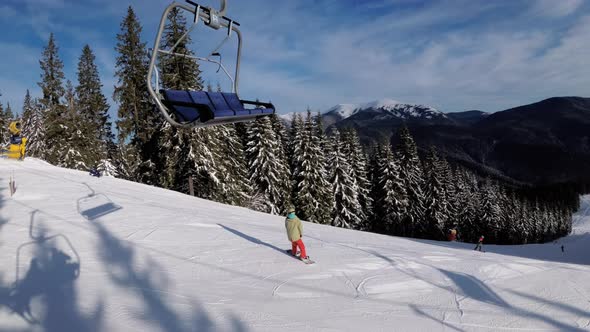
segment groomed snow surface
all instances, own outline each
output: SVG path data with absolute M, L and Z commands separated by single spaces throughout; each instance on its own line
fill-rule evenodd
M 82 172 L 57 168 L 36 160 L 20 162 L 0 160 L 0 331 L 586 331 L 590 330 L 590 197 L 584 196 L 581 209 L 574 219 L 574 234 L 554 243 L 522 246 L 484 246 L 486 253 L 474 252 L 471 244 L 428 241 L 385 236 L 304 223 L 304 239 L 310 255 L 317 263 L 309 266 L 285 254 L 283 250 L 290 247 L 285 235 L 283 218 L 216 203 L 161 189 L 112 178 L 93 178 Z M 13 173 L 18 191 L 9 198 L 8 181 Z

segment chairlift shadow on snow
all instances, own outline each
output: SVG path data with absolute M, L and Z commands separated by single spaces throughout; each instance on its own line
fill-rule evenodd
M 96 193 L 87 183 L 82 183 L 90 189 L 91 193 L 86 196 L 82 197 L 77 200 L 77 210 L 79 214 L 83 216 L 86 220 L 92 221 L 111 213 L 115 212 L 123 208 L 116 204 L 106 195 L 101 193 Z
M 45 227 L 35 227 L 36 214 L 40 211 L 36 210 L 31 213 L 29 229 L 29 235 L 31 241 L 20 245 L 17 249 L 16 256 L 15 280 L 12 286 L 6 286 L 0 285 L 0 306 L 5 306 L 31 326 L 38 326 L 47 331 L 99 331 L 101 327 L 103 308 L 101 301 L 97 304 L 93 313 L 86 315 L 78 307 L 75 281 L 79 278 L 81 261 L 80 257 L 70 241 L 64 234 L 47 235 Z M 30 252 L 32 256 L 26 273 L 21 273 L 21 258 L 26 248 L 31 248 Z
M 138 317 L 148 322 L 155 329 L 178 332 L 191 331 L 198 331 L 209 332 L 223 330 L 217 323 L 217 318 L 209 314 L 206 307 L 190 296 L 182 294 L 183 298 L 187 299 L 185 305 L 190 308 L 186 311 L 178 311 L 174 301 L 165 295 L 175 295 L 170 289 L 171 280 L 165 267 L 159 265 L 158 261 L 150 258 L 148 263 L 144 265 L 138 263 L 143 253 L 137 249 L 142 247 L 131 242 L 118 238 L 101 223 L 91 223 L 100 241 L 97 243 L 100 261 L 108 267 L 108 276 L 114 284 L 129 291 L 129 295 L 138 299 L 143 305 L 145 314 Z M 231 312 L 227 312 L 225 323 L 230 325 L 230 331 L 247 331 L 247 326 L 241 321 L 239 317 Z M 151 253 L 159 253 L 152 249 Z M 142 251 L 150 248 L 144 247 Z M 193 286 L 198 288 L 198 284 Z

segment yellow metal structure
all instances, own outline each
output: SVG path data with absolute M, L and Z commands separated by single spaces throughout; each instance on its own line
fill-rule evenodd
M 9 130 L 12 135 L 19 136 L 21 132 L 21 123 L 18 121 L 12 121 L 9 126 Z
M 4 154 L 7 158 L 12 159 L 16 159 L 20 160 L 24 159 L 26 150 L 26 146 L 27 138 L 19 136 L 22 130 L 20 121 L 12 121 L 9 126 L 9 130 L 11 134 L 10 140 L 10 144 L 8 149 Z

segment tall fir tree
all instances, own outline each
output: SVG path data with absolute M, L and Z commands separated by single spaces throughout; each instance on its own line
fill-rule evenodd
M 6 144 L 8 143 L 9 134 L 8 125 L 8 120 L 4 111 L 4 107 L 0 101 L 0 147 L 2 147 Z
M 332 221 L 332 225 L 339 227 L 357 229 L 361 227 L 364 217 L 361 206 L 358 200 L 358 188 L 347 157 L 344 153 L 344 144 L 337 128 L 333 128 L 330 136 L 329 145 L 328 161 L 329 169 L 329 180 L 332 186 L 333 194 Z
M 368 177 L 368 163 L 366 155 L 363 150 L 359 137 L 355 129 L 351 128 L 343 132 L 344 147 L 345 155 L 349 156 L 351 166 L 358 189 L 358 199 L 362 209 L 363 215 L 363 220 L 361 229 L 367 229 L 369 226 L 369 218 L 372 214 L 372 206 L 373 202 L 371 196 L 370 197 L 371 184 Z
M 41 80 L 38 84 L 42 91 L 43 96 L 41 100 L 44 110 L 45 136 L 44 134 L 46 151 L 43 151 L 43 156 L 49 163 L 56 164 L 65 158 L 64 154 L 68 151 L 67 142 L 67 126 L 64 124 L 66 107 L 60 102 L 66 92 L 62 82 L 65 78 L 63 70 L 63 63 L 58 55 L 59 49 L 55 41 L 53 33 L 51 33 L 47 45 L 44 49 L 40 62 L 41 70 Z
M 423 183 L 424 179 L 423 172 L 419 158 L 416 145 L 407 127 L 403 125 L 398 132 L 399 141 L 399 145 L 396 151 L 396 158 L 399 162 L 400 168 L 400 177 L 403 182 L 408 198 L 408 209 L 406 214 L 408 231 L 406 235 L 411 237 L 424 235 L 426 228 L 424 217 L 424 212 L 425 208 L 424 203 L 425 199 L 423 191 Z
M 426 233 L 424 234 L 427 238 L 441 240 L 445 239 L 447 222 L 449 217 L 448 200 L 444 179 L 445 173 L 445 166 L 433 147 L 431 147 L 427 156 L 425 163 L 426 176 L 425 183 L 425 212 L 424 217 L 427 227 Z
M 45 141 L 44 137 L 45 133 L 45 127 L 43 119 L 42 104 L 37 100 L 33 100 L 28 89 L 24 99 L 22 117 L 22 135 L 27 138 L 26 156 L 30 156 L 40 158 L 45 150 Z
M 204 85 L 202 80 L 198 62 L 194 59 L 187 57 L 162 54 L 159 59 L 160 63 L 159 66 L 162 71 L 162 82 L 165 87 L 170 89 L 189 90 L 203 90 Z M 186 19 L 178 8 L 174 8 L 168 15 L 162 39 L 161 49 L 167 50 L 172 48 L 177 42 L 187 31 L 187 24 Z M 189 56 L 194 56 L 194 52 L 189 47 L 191 40 L 189 35 L 178 44 L 174 50 L 175 53 L 181 54 Z
M 15 120 L 15 114 L 14 114 L 10 105 L 10 103 L 7 103 L 7 106 L 5 112 L 5 116 L 8 121 L 12 121 Z
M 318 112 L 316 116 L 312 117 L 313 121 L 310 129 L 311 133 L 311 142 L 317 156 L 314 160 L 317 167 L 317 177 L 322 176 L 323 179 L 327 179 L 329 172 L 328 166 L 327 145 L 327 138 L 324 132 L 321 114 Z M 319 208 L 314 217 L 321 223 L 328 223 L 331 219 L 331 208 L 333 200 L 333 189 L 331 184 L 327 181 L 318 180 L 316 185 L 317 189 L 317 195 L 319 204 Z M 364 225 L 358 225 L 359 229 L 364 229 Z
M 89 45 L 85 45 L 80 56 L 78 66 L 78 85 L 76 88 L 76 102 L 78 109 L 81 129 L 84 135 L 88 138 L 91 148 L 84 151 L 85 157 L 89 166 L 102 168 L 107 167 L 110 162 L 109 150 L 112 151 L 114 136 L 112 132 L 110 118 L 108 113 L 109 107 L 107 100 L 102 91 L 102 85 L 99 74 L 97 65 L 95 63 L 95 57 Z
M 272 127 L 275 133 L 279 139 L 281 145 L 281 149 L 282 153 L 286 156 L 288 152 L 289 148 L 289 132 L 286 127 L 285 123 L 276 114 L 272 114 L 270 117 Z
M 372 183 L 371 196 L 374 203 L 373 213 L 371 217 L 371 230 L 381 233 L 395 235 L 405 235 L 409 226 L 405 225 L 407 221 L 405 217 L 408 207 L 408 198 L 402 181 L 399 176 L 399 166 L 396 161 L 393 153 L 388 143 L 383 143 L 374 149 L 371 165 L 371 174 L 370 178 Z
M 68 79 L 66 86 L 63 104 L 65 111 L 63 115 L 62 125 L 65 129 L 63 138 L 65 142 L 64 150 L 59 153 L 62 157 L 57 164 L 60 166 L 73 169 L 88 170 L 89 166 L 89 156 L 93 155 L 95 142 L 88 135 L 88 129 L 89 125 L 85 122 L 79 110 L 79 106 L 76 100 L 73 84 Z
M 289 142 L 287 148 L 287 152 L 289 159 L 289 164 L 291 172 L 295 177 L 298 172 L 299 163 L 297 161 L 298 157 L 302 154 L 304 138 L 304 124 L 302 115 L 299 113 L 294 113 L 291 120 L 290 127 L 289 138 Z
M 284 213 L 290 204 L 290 173 L 281 145 L 280 141 L 272 127 L 271 120 L 267 117 L 263 117 L 258 119 L 249 126 L 247 150 L 247 157 L 249 168 L 249 176 L 253 191 L 253 195 L 250 207 L 260 211 L 276 214 Z
M 157 184 L 159 180 L 159 175 L 163 162 L 158 154 L 159 135 L 161 131 L 162 119 L 154 110 L 149 100 L 146 81 L 148 64 L 146 45 L 141 39 L 141 26 L 131 6 L 121 24 L 121 31 L 117 36 L 116 50 L 118 54 L 116 61 L 116 70 L 115 74 L 118 79 L 114 92 L 114 100 L 119 104 L 117 125 L 119 133 L 119 142 L 129 142 L 134 145 L 133 149 L 123 149 L 123 151 L 134 151 L 131 155 L 138 158 L 136 170 L 133 176 L 137 181 L 149 184 Z M 126 160 L 132 156 L 125 156 Z
M 294 149 L 293 161 L 294 167 L 293 179 L 294 183 L 293 200 L 300 216 L 306 220 L 317 223 L 330 223 L 331 219 L 330 213 L 331 209 L 331 196 L 332 190 L 331 185 L 327 180 L 326 160 L 320 144 L 321 139 L 318 135 L 317 122 L 308 109 L 306 120 L 300 133 L 295 133 L 294 138 L 299 141 L 291 143 Z
M 480 185 L 481 206 L 478 215 L 478 220 L 481 225 L 481 232 L 491 243 L 496 242 L 500 229 L 501 215 L 501 211 L 499 203 L 498 186 L 489 179 L 487 179 Z
M 215 141 L 219 151 L 216 166 L 220 182 L 219 186 L 215 192 L 215 200 L 220 202 L 242 206 L 246 205 L 250 198 L 252 189 L 249 182 L 248 176 L 246 159 L 244 153 L 244 147 L 240 138 L 233 124 L 216 126 L 213 133 Z

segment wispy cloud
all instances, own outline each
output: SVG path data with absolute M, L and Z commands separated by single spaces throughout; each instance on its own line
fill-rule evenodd
M 590 80 L 590 67 L 587 62 L 590 54 L 590 5 L 582 0 L 524 0 L 502 1 L 442 0 L 377 0 L 367 1 L 323 0 L 298 0 L 282 1 L 251 0 L 230 2 L 228 15 L 243 24 L 244 44 L 240 91 L 243 98 L 272 100 L 283 113 L 307 109 L 326 109 L 337 103 L 362 102 L 383 97 L 432 105 L 444 111 L 455 111 L 475 108 L 494 111 L 556 95 L 584 95 Z M 76 65 L 82 46 L 87 43 L 94 49 L 107 96 L 111 97 L 114 78 L 116 32 L 129 4 L 134 7 L 144 27 L 144 39 L 151 48 L 155 30 L 167 1 L 158 2 L 107 0 L 6 0 L 0 7 L 0 28 L 6 31 L 0 42 L 16 50 L 0 53 L 0 69 L 3 73 L 3 84 L 10 82 L 19 89 L 36 85 L 39 75 L 38 59 L 49 32 L 55 32 L 63 55 L 69 80 L 75 81 Z M 206 39 L 213 36 L 223 38 L 223 32 L 213 33 L 201 26 L 193 39 L 200 53 L 216 44 Z M 9 92 L 1 85 L 2 99 L 18 104 L 25 92 Z M 206 81 L 228 83 L 215 75 L 216 67 L 203 65 Z M 224 61 L 230 66 L 235 46 L 229 45 L 224 50 Z M 207 5 L 217 6 L 217 1 L 205 0 Z
M 582 6 L 585 0 L 535 0 L 533 6 L 531 9 L 531 14 L 534 15 L 544 16 L 553 18 L 566 16 L 572 14 Z

